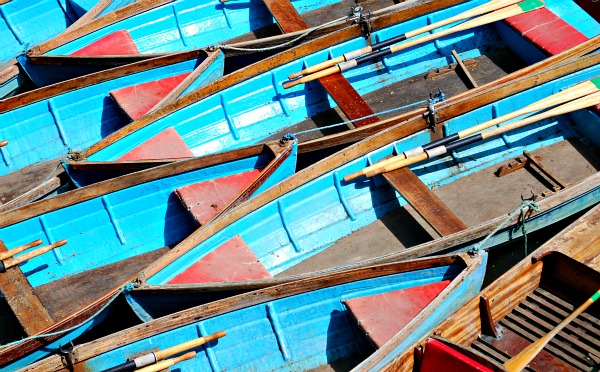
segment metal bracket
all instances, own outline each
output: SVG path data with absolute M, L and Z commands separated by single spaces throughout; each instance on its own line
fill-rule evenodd
M 430 98 L 428 101 L 427 112 L 423 114 L 424 119 L 426 120 L 428 124 L 430 129 L 435 133 L 437 129 L 438 115 L 435 105 L 436 103 L 444 101 L 445 97 L 444 93 L 438 87 L 438 91 L 434 94 L 430 91 Z
M 81 161 L 86 159 L 84 152 L 80 151 L 74 151 L 70 149 L 69 148 L 67 158 L 74 161 Z
M 361 29 L 361 32 L 365 35 L 365 39 L 369 37 L 372 31 L 372 24 L 371 17 L 372 15 L 370 10 L 363 12 L 363 7 L 356 1 L 357 5 L 351 7 L 351 12 L 349 16 L 348 21 L 352 21 L 352 24 L 358 24 Z
M 73 351 L 75 346 L 71 340 L 68 344 L 59 346 L 58 352 L 61 356 L 61 360 L 64 366 L 72 370 L 77 361 L 77 359 Z

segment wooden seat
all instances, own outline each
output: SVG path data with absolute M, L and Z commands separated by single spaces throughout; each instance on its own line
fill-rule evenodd
M 136 120 L 143 116 L 153 108 L 187 77 L 191 73 L 185 73 L 178 75 L 127 87 L 109 92 L 109 95 L 125 113 L 131 120 Z
M 382 346 L 401 330 L 441 292 L 452 281 L 444 279 L 444 281 L 398 290 L 380 294 L 345 300 L 345 304 L 352 317 L 356 320 L 359 326 L 365 333 L 373 345 L 378 348 Z
M 109 55 L 135 55 L 140 53 L 135 43 L 127 30 L 120 30 L 103 37 L 72 53 L 73 56 L 86 56 Z
M 176 189 L 175 192 L 185 207 L 200 226 L 204 225 L 233 200 L 249 185 L 260 175 L 261 170 L 256 169 L 250 171 L 201 182 Z
M 162 159 L 187 158 L 194 156 L 192 152 L 176 130 L 172 127 L 170 127 L 146 141 L 119 158 L 118 160 L 139 160 Z
M 207 255 L 171 280 L 168 284 L 187 284 L 211 282 L 236 281 L 271 278 L 272 277 L 265 267 L 258 259 L 252 250 L 248 247 L 240 236 L 235 236 Z

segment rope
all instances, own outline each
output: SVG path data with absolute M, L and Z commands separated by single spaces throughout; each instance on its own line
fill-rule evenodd
M 262 52 L 274 50 L 286 47 L 287 46 L 292 45 L 311 34 L 313 32 L 326 27 L 346 20 L 348 18 L 341 18 L 334 20 L 309 29 L 297 37 L 287 42 L 277 45 L 269 47 L 261 48 L 248 48 L 236 47 L 220 44 L 215 46 L 222 50 L 228 50 L 246 52 Z
M 293 134 L 298 135 L 332 128 L 342 126 L 363 120 L 373 117 L 399 111 L 427 103 L 435 104 L 444 100 L 443 94 L 439 95 L 441 96 L 436 95 L 429 99 L 424 100 L 416 102 L 403 106 L 394 108 L 351 120 L 339 123 L 321 127 L 300 131 Z
M 126 290 L 129 290 L 130 284 L 128 283 L 120 289 L 121 290 L 99 310 L 90 317 L 89 318 L 74 326 L 61 330 L 44 334 L 39 334 L 8 343 L 9 344 L 0 345 L 0 350 L 24 343 L 25 342 L 31 340 L 56 336 L 75 330 L 80 327 L 89 320 L 94 318 L 106 309 L 117 298 L 119 294 Z
M 522 226 L 522 230 L 524 235 L 525 241 L 525 250 L 527 253 L 527 243 L 525 223 L 525 208 L 528 208 L 537 212 L 539 212 L 540 208 L 539 204 L 532 200 L 523 200 L 517 209 L 507 215 L 509 216 L 499 225 L 487 236 L 480 242 L 473 247 L 469 252 L 470 254 L 474 254 L 478 252 L 485 244 L 488 240 L 506 225 L 517 213 L 521 213 Z

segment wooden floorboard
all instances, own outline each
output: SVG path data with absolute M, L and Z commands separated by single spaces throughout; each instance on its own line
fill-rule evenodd
M 150 252 L 82 273 L 70 276 L 35 288 L 37 294 L 54 319 L 61 319 L 87 304 L 92 302 L 114 288 L 120 285 L 138 273 L 155 260 L 168 251 L 168 248 L 163 248 Z

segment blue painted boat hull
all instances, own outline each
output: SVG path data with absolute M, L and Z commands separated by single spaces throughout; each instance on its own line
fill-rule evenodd
M 223 57 L 220 53 L 214 61 L 203 49 L 176 56 L 169 56 L 115 69 L 63 83 L 35 92 L 40 98 L 30 99 L 30 94 L 21 95 L 0 102 L 0 120 L 3 124 L 0 135 L 9 145 L 0 148 L 2 159 L 0 166 L 0 176 L 10 176 L 47 162 L 54 162 L 58 165 L 62 159 L 67 159 L 72 149 L 92 144 L 131 122 L 118 105 L 108 94 L 113 91 L 140 84 L 191 72 L 197 68 L 203 69 L 197 78 L 182 92 L 181 96 L 222 76 L 223 72 Z
M 277 275 L 318 253 L 324 251 L 348 235 L 407 205 L 407 200 L 397 192 L 380 176 L 370 179 L 364 178 L 345 183 L 342 178 L 386 157 L 428 143 L 430 139 L 428 131 L 422 131 L 369 152 L 356 154 L 355 145 L 333 156 L 329 161 L 315 164 L 279 185 L 277 190 L 247 203 L 234 212 L 237 219 L 213 223 L 212 228 L 192 235 L 178 245 L 179 256 L 170 256 L 147 270 L 145 277 L 150 285 L 165 285 L 220 246 L 225 238 L 239 235 L 255 254 L 271 275 Z M 575 139 L 590 143 L 578 130 L 600 125 L 600 115 L 583 110 L 570 117 L 564 116 L 539 122 L 499 138 L 472 145 L 449 156 L 412 166 L 412 170 L 428 188 L 437 188 L 466 179 L 472 174 L 494 170 L 505 161 L 521 154 L 524 150 L 532 151 Z M 503 99 L 452 119 L 444 127 L 447 135 L 525 106 L 572 85 L 600 75 L 600 67 L 594 66 Z M 574 182 L 574 186 L 545 198 L 541 212 L 527 219 L 527 230 L 532 231 L 584 209 L 600 201 L 600 175 L 593 170 Z M 519 206 L 521 200 L 517 199 L 502 206 L 506 210 L 462 232 L 406 249 L 386 257 L 378 257 L 375 261 L 403 258 L 444 251 L 467 251 L 506 218 L 506 214 Z M 486 243 L 486 248 L 491 248 L 519 236 L 521 225 L 512 222 Z M 377 135 L 365 141 L 377 144 Z M 579 115 L 584 115 L 587 120 L 579 121 Z
M 23 241 L 43 240 L 44 244 L 49 244 L 57 239 L 67 239 L 67 244 L 21 264 L 20 268 L 34 289 L 81 273 L 98 270 L 126 259 L 173 245 L 198 228 L 195 221 L 175 194 L 173 190 L 189 185 L 256 169 L 262 169 L 263 175 L 245 189 L 238 202 L 258 194 L 294 173 L 297 150 L 297 141 L 284 141 L 248 148 L 240 152 L 182 161 L 121 177 L 77 190 L 3 214 L 0 218 L 0 239 L 9 247 L 15 247 Z M 11 369 L 28 364 L 43 357 L 55 349 L 38 345 L 28 355 L 20 357 L 19 361 L 2 368 Z M 93 319 L 72 319 L 76 314 L 56 322 L 62 324 L 68 321 L 82 324 L 75 334 L 79 334 L 100 321 Z M 23 344 L 12 348 L 0 350 L 0 362 L 6 363 L 8 356 L 22 355 L 19 349 L 29 350 Z M 93 304 L 83 303 L 76 305 L 89 312 L 89 308 L 98 308 L 98 300 Z M 68 334 L 55 340 L 52 345 L 65 344 L 65 340 L 74 338 Z M 105 301 L 113 297 L 102 292 L 98 294 L 99 298 L 105 297 Z M 125 283 L 114 283 L 117 289 Z M 47 203 L 54 206 L 48 210 Z
M 450 278 L 452 283 L 431 303 L 438 309 L 431 314 L 426 309 L 413 320 L 415 337 L 429 333 L 433 324 L 443 318 L 445 313 L 473 296 L 480 289 L 485 269 L 486 253 L 474 258 L 464 256 L 450 258 L 454 263 L 449 263 L 448 257 L 427 259 L 420 262 L 400 263 L 340 273 L 332 273 L 237 296 L 154 320 L 142 326 L 149 331 L 138 339 L 136 330 L 130 329 L 114 334 L 107 340 L 110 345 L 85 360 L 85 369 L 103 370 L 124 362 L 128 357 L 153 347 L 163 349 L 200 336 L 205 336 L 223 330 L 228 334 L 217 341 L 198 348 L 196 358 L 175 365 L 181 371 L 194 371 L 215 368 L 222 370 L 306 370 L 352 358 L 365 358 L 372 350 L 365 338 L 352 322 L 342 301 L 431 283 Z M 117 343 L 113 340 L 121 339 L 126 333 L 128 338 Z M 176 319 L 174 326 L 162 326 Z

